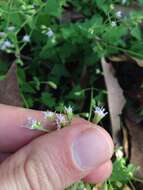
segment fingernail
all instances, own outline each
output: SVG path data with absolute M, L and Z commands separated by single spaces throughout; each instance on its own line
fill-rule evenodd
M 111 158 L 113 151 L 113 146 L 112 141 L 110 137 L 107 133 L 108 132 L 104 132 L 104 130 L 94 128 L 90 128 L 92 129 L 89 129 L 80 134 L 75 140 L 73 144 L 72 150 L 73 152 L 73 158 L 78 166 L 82 169 L 91 169 L 96 167 L 107 161 Z

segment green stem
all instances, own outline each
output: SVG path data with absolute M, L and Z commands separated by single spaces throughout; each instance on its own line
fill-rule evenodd
M 90 105 L 89 116 L 88 121 L 92 120 L 91 119 L 92 113 L 93 101 L 93 94 L 94 96 L 93 92 L 93 88 L 91 88 L 91 96 Z
M 131 181 L 129 181 L 130 187 L 131 185 L 132 190 L 136 190 L 135 186 L 134 185 Z
M 127 49 L 115 46 L 111 44 L 107 44 L 106 42 L 102 42 L 104 45 L 108 47 L 117 49 L 123 52 L 126 52 L 133 56 L 139 57 L 143 59 L 143 55 L 142 55 L 131 50 L 127 50 Z
M 23 94 L 21 94 L 21 96 L 23 100 L 24 106 L 27 108 L 29 108 L 28 102 L 26 100 Z
M 135 178 L 133 178 L 136 182 L 143 183 L 143 179 L 134 177 Z

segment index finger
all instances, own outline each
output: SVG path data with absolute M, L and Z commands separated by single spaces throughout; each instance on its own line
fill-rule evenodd
M 40 111 L 38 111 L 27 109 L 16 107 L 8 106 L 0 104 L 0 151 L 5 152 L 12 152 L 18 149 L 29 142 L 33 139 L 43 134 L 43 132 L 29 130 L 23 127 L 22 126 L 27 122 L 27 118 L 30 117 L 34 118 L 42 122 L 43 125 L 50 129 L 54 128 L 53 124 L 51 122 L 47 122 L 43 117 L 43 113 Z
M 15 151 L 39 136 L 44 134 L 44 133 L 39 131 L 35 131 L 29 130 L 23 127 L 22 127 L 27 121 L 28 117 L 34 118 L 42 123 L 42 125 L 50 131 L 51 131 L 57 128 L 56 127 L 55 124 L 44 119 L 42 111 L 39 111 L 28 109 L 16 107 L 0 104 L 0 152 L 13 152 Z M 77 125 L 86 121 L 82 119 L 76 119 L 73 121 L 73 125 Z

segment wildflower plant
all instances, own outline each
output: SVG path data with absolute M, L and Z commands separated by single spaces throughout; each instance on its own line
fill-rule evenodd
M 141 9 L 126 12 L 119 7 L 124 6 L 127 11 L 129 6 L 133 4 L 134 0 L 89 0 L 91 1 L 71 0 L 10 0 L 8 1 L 0 1 L 0 53 L 1 57 L 0 64 L 0 80 L 4 79 L 11 62 L 17 63 L 17 77 L 21 95 L 23 102 L 23 106 L 27 108 L 35 108 L 53 110 L 53 112 L 47 111 L 42 113 L 44 119 L 54 123 L 58 129 L 69 126 L 72 121 L 73 115 L 73 107 L 75 113 L 95 123 L 99 124 L 105 116 L 108 117 L 107 112 L 101 107 L 95 107 L 97 105 L 106 105 L 107 93 L 103 83 L 103 75 L 100 63 L 101 56 L 109 57 L 118 54 L 123 54 L 143 60 L 143 50 L 142 45 L 143 41 L 142 28 L 142 22 L 143 18 L 142 9 L 143 4 L 142 0 L 136 1 Z M 129 171 L 133 174 L 132 167 L 127 166 L 125 158 L 123 157 L 114 163 L 115 168 L 119 168 L 119 171 L 115 169 L 111 178 L 103 185 L 105 189 L 122 189 L 116 186 L 116 178 L 123 187 L 125 183 L 127 184 L 135 177 L 129 178 L 118 178 L 119 175 L 128 176 L 128 172 L 122 171 Z M 39 130 L 47 132 L 42 123 L 35 118 L 31 118 L 26 121 L 25 127 L 31 130 Z M 86 184 L 79 182 L 69 189 L 75 190 L 84 189 L 91 190 L 94 186 L 90 184 Z M 63 106 L 68 104 L 72 106 Z

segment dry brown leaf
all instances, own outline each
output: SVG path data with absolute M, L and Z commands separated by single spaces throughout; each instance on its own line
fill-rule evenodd
M 134 111 L 129 108 L 128 108 L 127 112 L 125 116 L 125 122 L 128 129 L 128 130 L 130 137 L 130 146 L 131 144 L 130 151 L 130 162 L 140 167 L 140 171 L 139 169 L 138 174 L 140 177 L 143 177 L 143 129 L 141 124 L 137 123 L 134 119 L 135 118 L 132 118 L 133 113 L 132 112 Z
M 103 184 L 102 183 L 98 183 L 95 187 L 94 186 L 92 190 L 102 190 L 103 188 Z
M 127 185 L 122 189 L 125 190 L 133 190 L 128 186 Z
M 143 67 L 143 60 L 133 57 L 131 58 L 136 62 L 138 66 Z
M 114 56 L 110 56 L 109 59 L 110 60 L 114 62 L 123 62 L 128 60 L 128 57 L 127 56 L 122 54 L 123 55 Z
M 111 64 L 107 63 L 105 59 L 106 58 L 102 58 L 101 62 L 104 74 L 105 81 L 107 89 L 108 95 L 108 102 L 110 115 L 112 128 L 112 131 L 114 143 L 118 144 L 119 143 L 117 139 L 118 132 L 120 131 L 121 124 L 120 117 L 121 113 L 126 101 L 124 97 L 123 92 L 115 76 L 114 75 L 114 70 Z
M 16 70 L 17 72 L 17 67 L 15 63 L 13 63 L 8 72 L 5 79 L 1 81 L 0 82 L 0 103 L 9 105 L 18 106 L 22 106 L 22 102 L 19 91 L 19 87 L 18 84 Z

